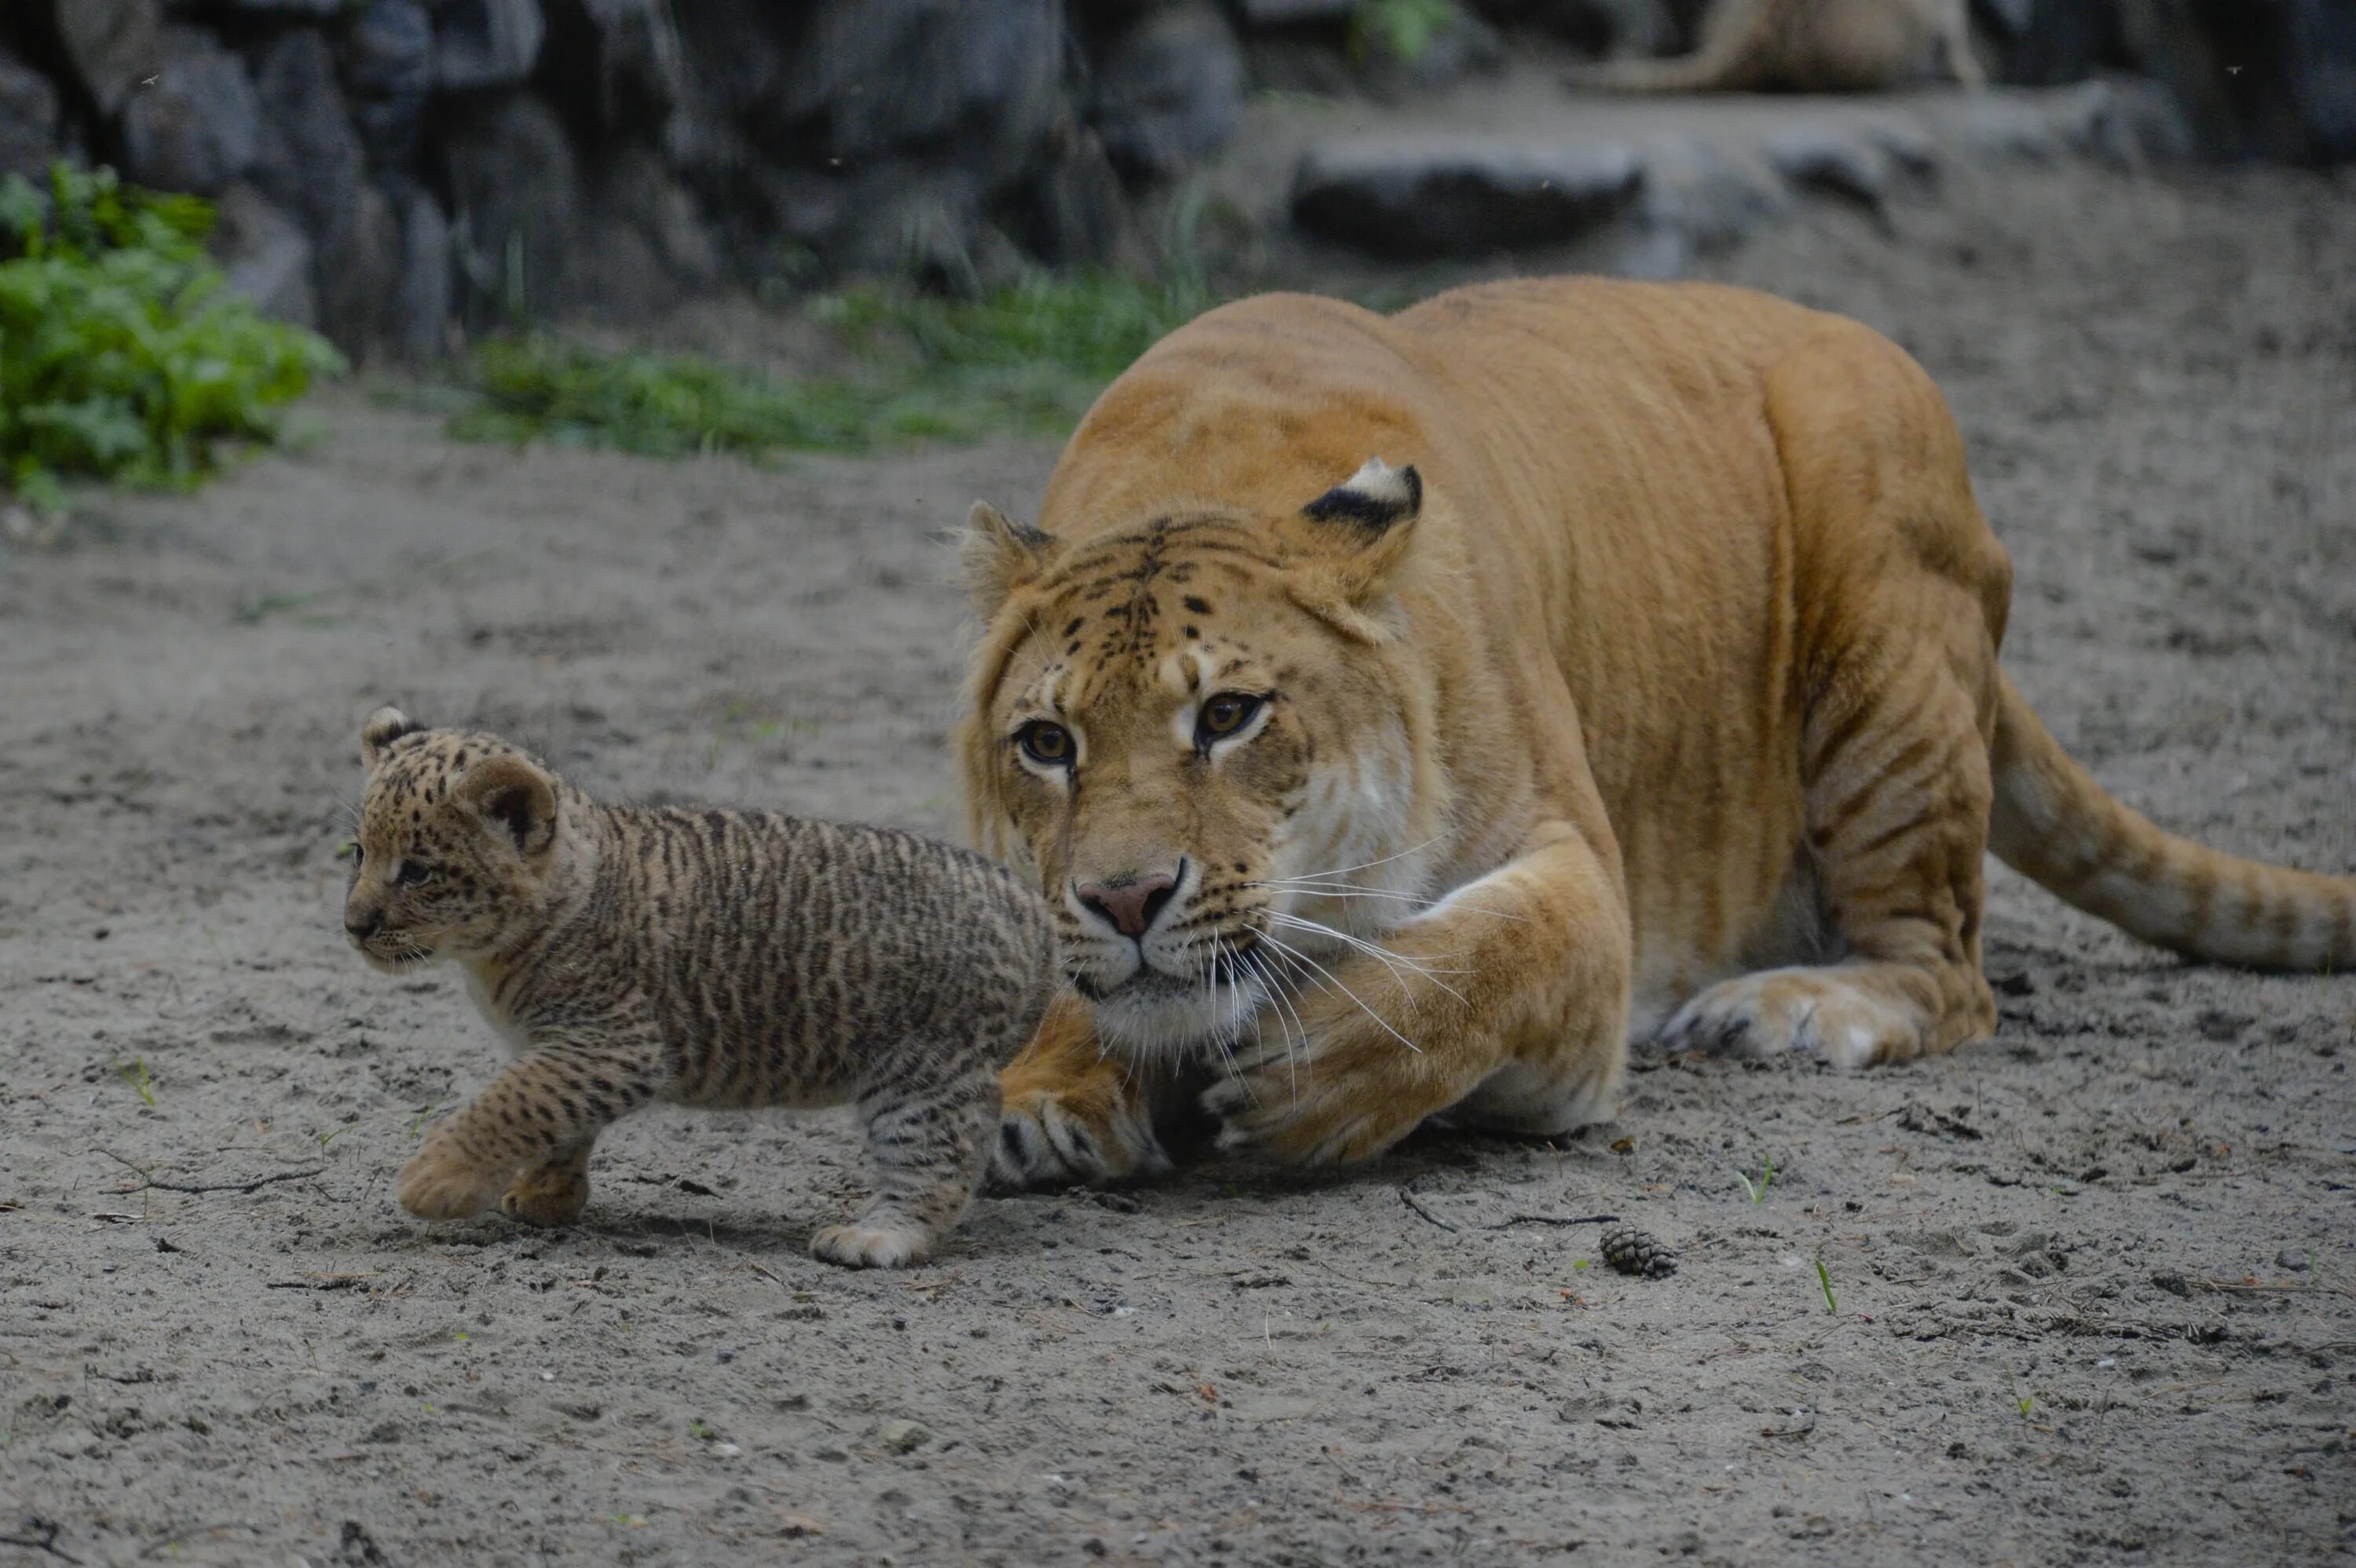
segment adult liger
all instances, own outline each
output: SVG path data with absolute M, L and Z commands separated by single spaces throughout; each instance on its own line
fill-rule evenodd
M 1980 965 L 1985 850 L 2135 934 L 2196 956 L 2273 967 L 2356 966 L 2356 882 L 2235 859 L 2168 835 L 2111 798 L 2059 746 L 1997 666 L 2011 571 L 1973 500 L 1960 436 L 1937 389 L 1904 352 L 1861 325 L 1737 289 L 1564 279 L 1478 285 L 1386 318 L 1333 300 L 1273 294 L 1219 308 L 1166 338 L 1104 394 L 1071 439 L 1033 528 L 975 507 L 969 565 L 986 629 L 975 655 L 960 763 L 978 839 L 1033 874 L 1055 906 L 1071 992 L 1008 1072 L 996 1177 L 1004 1185 L 1125 1177 L 1163 1163 L 1154 1127 L 1171 1095 L 1205 1074 L 1224 1139 L 1308 1163 L 1372 1157 L 1431 1116 L 1547 1136 L 1611 1115 L 1630 1039 L 1750 1054 L 1801 1051 L 1848 1066 L 1942 1051 L 1990 1032 L 1997 1014 Z

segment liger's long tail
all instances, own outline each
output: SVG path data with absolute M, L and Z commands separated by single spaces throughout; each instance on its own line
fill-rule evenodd
M 2003 860 L 2066 901 L 2153 944 L 2201 959 L 2259 968 L 2356 970 L 2356 878 L 2319 875 L 2234 857 L 2167 833 L 2110 795 L 2056 741 L 2007 676 L 2002 689 L 1992 757 L 1995 795 L 1989 848 Z

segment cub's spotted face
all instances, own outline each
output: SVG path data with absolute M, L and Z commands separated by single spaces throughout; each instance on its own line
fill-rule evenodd
M 1406 724 L 1385 657 L 1381 577 L 1421 502 L 1415 473 L 1374 464 L 1294 517 L 1270 520 L 1212 512 L 1160 517 L 1072 548 L 977 507 L 974 575 L 986 608 L 1002 587 L 962 744 L 970 801 L 981 841 L 1033 872 L 1057 916 L 1066 974 L 1108 1041 L 1141 1056 L 1180 1057 L 1237 1037 L 1280 986 L 1313 976 L 1343 931 L 1376 929 L 1400 912 L 1376 897 L 1412 857 L 1396 859 L 1413 783 Z
M 523 752 L 490 736 L 424 730 L 389 707 L 371 716 L 363 731 L 362 757 L 369 773 L 345 910 L 345 928 L 354 945 L 378 967 L 393 972 L 439 956 L 458 957 L 494 952 L 541 901 L 555 837 L 557 803 L 551 779 Z

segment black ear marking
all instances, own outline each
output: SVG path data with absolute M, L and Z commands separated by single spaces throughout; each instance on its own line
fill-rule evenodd
M 1373 457 L 1349 478 L 1306 505 L 1303 515 L 1316 521 L 1347 521 L 1378 533 L 1419 516 L 1424 496 L 1420 475 L 1412 464 L 1394 469 L 1378 457 Z
M 406 736 L 424 732 L 429 727 L 412 720 L 395 707 L 384 706 L 374 710 L 364 722 L 361 738 L 363 763 L 373 768 L 393 742 Z

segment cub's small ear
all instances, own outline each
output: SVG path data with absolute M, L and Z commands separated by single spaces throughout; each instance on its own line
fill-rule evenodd
M 364 723 L 361 734 L 361 754 L 364 765 L 372 771 L 381 761 L 392 742 L 406 735 L 423 731 L 426 727 L 410 720 L 399 709 L 387 705 L 380 708 L 370 714 Z
M 464 769 L 455 789 L 456 798 L 481 816 L 487 826 L 503 832 L 525 859 L 535 859 L 553 846 L 558 806 L 553 780 L 526 758 L 510 753 L 488 757 Z
M 1008 518 L 986 502 L 976 500 L 971 508 L 962 548 L 965 582 L 977 612 L 985 619 L 994 616 L 1014 589 L 1034 577 L 1042 569 L 1055 542 L 1053 537 L 1036 528 Z
M 1371 457 L 1347 479 L 1309 503 L 1302 510 L 1312 520 L 1352 523 L 1376 535 L 1414 521 L 1419 517 L 1424 497 L 1421 477 L 1412 464 L 1394 469 L 1379 456 Z

